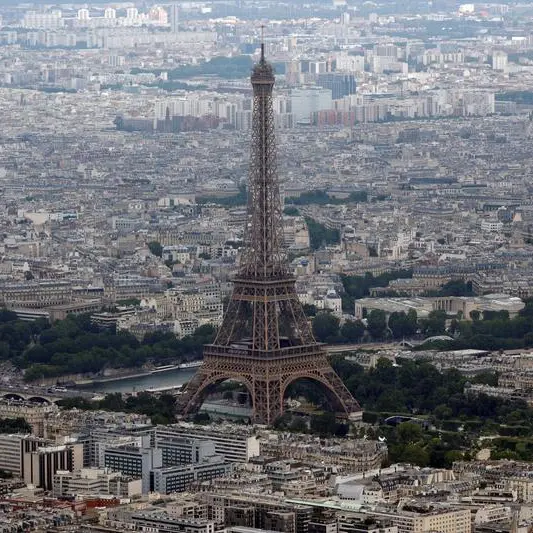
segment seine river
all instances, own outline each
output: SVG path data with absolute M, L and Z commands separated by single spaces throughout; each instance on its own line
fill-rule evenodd
M 123 393 L 132 392 L 138 392 L 149 389 L 168 387 L 174 387 L 188 382 L 195 373 L 198 368 L 191 368 L 189 369 L 176 369 L 138 377 L 133 377 L 122 379 L 112 380 L 79 387 L 85 390 L 90 390 L 96 392 L 108 393 L 117 392 Z

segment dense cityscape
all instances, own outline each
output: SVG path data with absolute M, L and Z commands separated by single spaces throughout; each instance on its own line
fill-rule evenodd
M 4 2 L 0 3 L 0 257 L 0 532 L 85 533 L 488 533 L 533 531 L 533 186 L 533 3 L 512 1 L 461 4 L 455 0 L 321 0 L 286 2 L 259 0 L 66 4 Z

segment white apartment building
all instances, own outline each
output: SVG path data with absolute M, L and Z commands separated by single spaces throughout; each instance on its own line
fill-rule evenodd
M 379 518 L 386 518 L 391 520 L 394 525 L 398 527 L 398 533 L 424 533 L 432 531 L 437 531 L 441 533 L 471 533 L 472 529 L 471 517 L 471 513 L 469 509 L 446 509 L 444 508 L 425 511 L 417 510 L 399 510 L 395 512 L 379 511 L 381 510 L 372 511 L 370 514 Z
M 157 432 L 158 438 L 170 440 L 178 436 L 199 440 L 212 441 L 214 445 L 215 453 L 222 456 L 227 460 L 231 462 L 247 462 L 251 458 L 260 455 L 259 441 L 255 435 L 250 435 L 242 430 L 238 432 L 230 426 L 220 429 L 215 429 L 207 426 L 201 428 L 183 424 L 185 425 L 167 426 L 158 427 Z
M 49 12 L 45 12 L 29 11 L 25 13 L 22 22 L 22 27 L 26 28 L 45 29 L 55 29 L 64 27 L 65 22 L 60 10 Z
M 498 71 L 506 72 L 508 63 L 508 55 L 504 51 L 494 50 L 492 54 L 492 69 Z
M 119 472 L 113 472 L 106 468 L 84 468 L 73 472 L 66 470 L 58 470 L 53 477 L 53 496 L 58 497 L 84 495 L 112 495 L 120 497 L 130 497 L 142 494 L 142 482 L 140 478 L 134 479 L 125 477 Z

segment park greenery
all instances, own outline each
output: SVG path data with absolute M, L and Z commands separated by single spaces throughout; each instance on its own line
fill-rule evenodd
M 343 286 L 342 303 L 344 312 L 353 313 L 355 300 L 368 296 L 371 288 L 380 287 L 387 287 L 392 280 L 402 278 L 412 278 L 413 272 L 410 270 L 403 269 L 383 273 L 375 276 L 368 271 L 364 276 L 342 275 L 341 279 Z
M 147 245 L 151 253 L 155 256 L 161 258 L 163 253 L 163 246 L 157 241 L 151 241 L 147 243 Z
M 435 341 L 430 347 L 449 350 L 470 348 L 484 350 L 496 350 L 517 349 L 527 347 L 533 347 L 533 300 L 527 300 L 524 308 L 515 316 L 510 319 L 508 311 L 486 311 L 482 313 L 475 311 L 471 312 L 470 320 L 460 319 L 465 317 L 456 317 L 451 319 L 447 332 L 455 338 L 451 341 Z M 441 316 L 440 333 L 444 333 L 445 329 Z
M 498 436 L 493 442 L 492 457 L 533 460 L 533 441 L 530 437 L 533 427 L 533 410 L 524 401 L 499 398 L 470 392 L 470 383 L 495 384 L 498 378 L 492 371 L 482 373 L 470 380 L 453 368 L 442 372 L 426 361 L 399 360 L 396 365 L 385 359 L 379 360 L 376 367 L 366 371 L 357 364 L 338 357 L 333 360 L 333 366 L 348 388 L 365 409 L 364 420 L 375 425 L 365 432 L 367 436 L 385 438 L 389 448 L 389 458 L 391 462 L 404 461 L 422 466 L 449 467 L 453 461 L 462 458 L 468 459 L 476 449 L 479 437 L 483 435 Z M 402 415 L 411 420 L 394 420 L 395 415 Z
M 32 429 L 31 427 L 25 419 L 21 417 L 15 418 L 0 418 L 0 433 L 5 434 L 9 434 L 22 433 L 27 434 L 31 433 Z
M 468 379 L 455 370 L 440 371 L 427 361 L 400 359 L 395 364 L 381 359 L 375 368 L 366 370 L 355 362 L 337 356 L 332 361 L 333 367 L 364 410 L 364 419 L 370 426 L 354 430 L 358 436 L 387 439 L 390 462 L 404 461 L 422 466 L 449 467 L 454 460 L 471 458 L 477 450 L 480 436 L 491 436 L 492 457 L 533 461 L 533 410 L 523 401 L 497 398 L 473 392 L 471 382 L 496 386 L 498 377 L 494 372 L 486 372 Z M 212 341 L 215 331 L 210 325 L 199 328 L 193 335 L 180 339 L 167 332 L 156 332 L 148 335 L 141 341 L 129 333 L 102 328 L 93 323 L 87 315 L 75 316 L 50 324 L 43 320 L 23 322 L 12 312 L 0 309 L 0 360 L 8 360 L 24 371 L 26 380 L 33 381 L 43 378 L 83 373 L 97 375 L 107 368 L 133 368 L 148 364 L 160 365 L 201 358 L 202 345 Z M 382 310 L 372 310 L 360 320 L 341 320 L 332 313 L 309 305 L 303 309 L 310 318 L 314 334 L 318 341 L 329 343 L 350 343 L 408 338 L 416 340 L 446 334 L 450 340 L 434 339 L 420 347 L 446 350 L 468 348 L 492 350 L 533 346 L 533 300 L 529 300 L 522 311 L 512 318 L 507 311 L 472 312 L 470 316 L 447 316 L 444 311 L 433 311 L 425 318 L 418 317 L 415 311 L 391 313 L 388 317 Z M 275 423 L 279 429 L 329 436 L 344 436 L 350 427 L 335 418 L 322 391 L 313 382 L 300 381 L 289 386 L 288 395 L 294 398 L 304 397 L 317 406 L 317 411 L 307 415 L 290 411 Z M 171 395 L 154 396 L 143 393 L 131 398 L 124 398 L 119 394 L 111 394 L 96 402 L 79 399 L 65 399 L 60 402 L 65 407 L 146 413 L 154 423 L 171 423 L 177 414 L 174 399 Z M 368 295 L 372 287 L 386 287 L 390 280 L 413 275 L 410 271 L 397 271 L 377 276 L 342 276 L 342 285 L 352 313 L 354 300 Z M 442 295 L 471 295 L 472 287 L 467 283 L 453 280 L 437 292 Z M 24 420 L 0 420 L 0 432 L 27 432 L 29 427 Z M 200 414 L 196 421 L 203 424 L 209 418 Z M 153 253 L 160 250 L 152 243 Z
M 141 342 L 130 333 L 101 328 L 92 322 L 87 315 L 72 316 L 51 325 L 46 321 L 25 322 L 17 319 L 16 313 L 4 310 L 0 312 L 0 360 L 9 360 L 17 367 L 24 370 L 25 380 L 32 381 L 49 377 L 83 373 L 97 374 L 106 368 L 129 368 L 140 367 L 147 363 L 158 365 L 194 360 L 200 357 L 203 344 L 211 342 L 214 336 L 214 327 L 207 325 L 199 327 L 193 335 L 178 339 L 171 332 L 156 332 L 146 335 Z
M 226 79 L 236 79 L 248 77 L 250 75 L 253 64 L 252 60 L 250 56 L 241 56 L 231 57 L 217 56 L 206 62 L 197 64 L 184 65 L 168 71 L 168 80 L 173 80 L 186 79 L 203 76 L 215 76 Z M 160 69 L 150 69 L 132 68 L 130 74 L 152 73 L 159 77 L 162 72 Z
M 394 312 L 389 315 L 378 309 L 372 310 L 363 316 L 367 324 L 360 320 L 346 320 L 341 327 L 340 320 L 327 310 L 319 311 L 310 306 L 305 308 L 306 313 L 312 317 L 313 330 L 317 340 L 331 344 L 357 342 L 364 340 L 373 341 L 410 339 L 429 339 L 413 349 L 418 350 L 427 349 L 454 350 L 470 348 L 484 350 L 516 349 L 533 346 L 533 300 L 528 300 L 523 310 L 511 319 L 507 311 L 486 311 L 482 313 L 473 310 L 470 317 L 455 317 L 450 319 L 443 310 L 432 310 L 426 318 L 419 318 L 415 310 Z M 430 339 L 445 334 L 449 339 Z
M 178 339 L 171 332 L 155 332 L 144 337 L 142 341 L 130 334 L 100 327 L 92 322 L 88 316 L 71 316 L 65 320 L 50 324 L 43 320 L 28 322 L 18 320 L 15 313 L 0 309 L 0 360 L 10 360 L 17 367 L 23 370 L 27 381 L 76 374 L 100 375 L 106 368 L 139 368 L 146 364 L 159 365 L 195 360 L 201 357 L 202 345 L 211 341 L 215 332 L 213 326 L 201 326 L 193 335 Z M 472 348 L 486 350 L 514 349 L 533 346 L 533 300 L 526 302 L 525 308 L 512 318 L 506 311 L 472 312 L 470 317 L 457 316 L 449 318 L 443 310 L 431 311 L 427 317 L 418 317 L 415 311 L 386 313 L 377 309 L 364 314 L 362 320 L 348 319 L 342 321 L 328 310 L 319 310 L 314 306 L 304 306 L 304 310 L 310 318 L 314 334 L 318 341 L 332 344 L 396 340 L 427 341 L 414 350 L 432 348 L 444 350 Z M 342 276 L 344 312 L 353 313 L 354 300 L 368 295 L 371 288 L 386 286 L 391 279 L 410 277 L 413 273 L 407 269 L 374 276 L 368 272 L 365 276 Z M 438 292 L 443 295 L 471 293 L 471 286 L 466 282 L 449 282 Z M 149 243 L 154 254 L 160 253 L 159 243 Z M 449 338 L 432 338 L 444 335 Z
M 338 229 L 332 229 L 328 228 L 323 224 L 310 217 L 304 217 L 309 231 L 310 248 L 313 250 L 317 250 L 327 245 L 336 244 L 340 244 L 340 233 Z
M 24 370 L 26 381 L 73 374 L 89 374 L 98 375 L 107 368 L 139 368 L 146 364 L 160 365 L 194 360 L 201 357 L 202 345 L 211 341 L 215 333 L 213 326 L 202 326 L 192 335 L 179 340 L 171 332 L 153 332 L 140 341 L 130 333 L 101 328 L 92 322 L 88 316 L 73 316 L 52 325 L 43 320 L 28 322 L 18 320 L 15 313 L 4 310 L 0 312 L 0 360 L 11 360 L 16 367 Z M 314 335 L 318 341 L 332 344 L 409 339 L 419 340 L 430 339 L 415 350 L 432 348 L 445 350 L 471 348 L 486 350 L 511 349 L 533 346 L 533 301 L 527 301 L 524 309 L 511 319 L 506 311 L 479 313 L 475 311 L 468 317 L 447 317 L 444 311 L 434 310 L 425 318 L 418 317 L 415 311 L 386 313 L 380 310 L 372 310 L 360 320 L 349 319 L 342 322 L 332 313 L 307 305 L 304 310 L 311 320 Z M 410 271 L 398 271 L 387 275 L 358 277 L 344 276 L 342 281 L 348 298 L 358 298 L 367 294 L 370 287 L 385 285 L 389 278 L 410 276 Z M 449 340 L 432 338 L 446 334 Z M 455 287 L 461 291 L 466 287 Z

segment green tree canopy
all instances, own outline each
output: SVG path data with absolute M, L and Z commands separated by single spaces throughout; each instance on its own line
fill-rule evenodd
M 326 342 L 328 338 L 337 336 L 339 332 L 339 319 L 331 313 L 327 312 L 321 312 L 313 319 L 312 326 L 314 337 L 321 342 Z
M 340 334 L 350 342 L 359 342 L 364 335 L 365 331 L 365 327 L 361 320 L 355 320 L 357 321 L 350 320 L 346 320 L 342 327 L 341 326 Z
M 158 257 L 162 257 L 163 250 L 163 246 L 157 241 L 150 241 L 147 245 L 149 249 L 152 254 Z
M 379 339 L 384 337 L 386 330 L 387 324 L 385 311 L 377 309 L 373 309 L 369 314 L 367 318 L 367 322 L 368 330 L 371 336 L 375 339 Z

